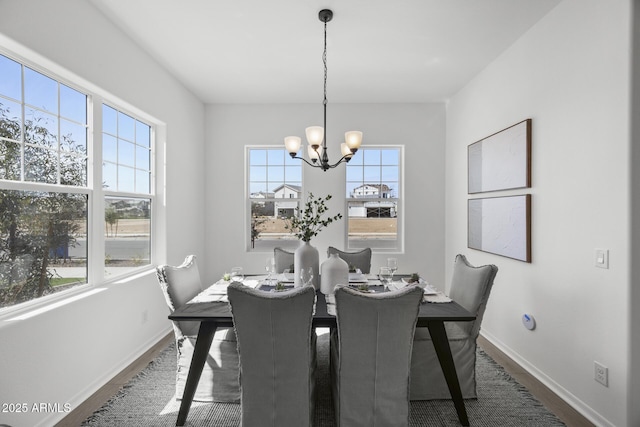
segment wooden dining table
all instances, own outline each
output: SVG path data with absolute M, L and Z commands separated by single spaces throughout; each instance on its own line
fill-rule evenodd
M 218 327 L 233 327 L 233 322 L 229 304 L 225 302 L 194 302 L 188 303 L 177 309 L 167 317 L 173 321 L 200 321 L 200 326 L 176 424 L 178 426 L 184 425 L 213 340 L 214 334 Z M 468 426 L 469 422 L 445 328 L 444 322 L 453 321 L 473 321 L 475 316 L 454 301 L 443 303 L 423 302 L 420 307 L 416 326 L 428 328 L 442 370 L 452 397 L 453 402 L 461 425 Z M 318 289 L 315 311 L 312 322 L 314 328 L 336 328 L 336 316 L 329 313 L 327 304 L 324 296 Z

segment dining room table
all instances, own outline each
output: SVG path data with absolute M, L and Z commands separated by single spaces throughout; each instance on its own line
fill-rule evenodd
M 199 321 L 200 325 L 192 359 L 177 419 L 176 426 L 183 426 L 186 421 L 193 399 L 217 327 L 233 327 L 233 321 L 225 290 L 229 282 L 220 280 L 208 288 L 168 316 L 171 321 Z M 459 304 L 445 296 L 442 292 L 425 286 L 425 293 L 419 311 L 416 327 L 424 327 L 428 328 L 439 362 L 445 378 L 461 425 L 468 426 L 469 422 L 445 328 L 445 322 L 458 321 L 473 321 L 476 317 Z M 334 301 L 331 295 L 325 295 L 316 289 L 317 294 L 312 323 L 314 328 L 335 328 L 337 324 Z M 381 285 L 376 275 L 366 275 L 365 279 L 354 278 L 349 284 L 370 292 L 382 292 L 393 288 L 393 284 Z M 267 291 L 274 290 L 277 279 L 267 282 L 265 276 L 247 276 L 243 282 L 247 285 Z M 394 283 L 396 287 L 404 286 L 407 275 L 396 275 L 400 280 Z

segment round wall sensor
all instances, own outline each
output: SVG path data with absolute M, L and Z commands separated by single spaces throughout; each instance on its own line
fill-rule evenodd
M 535 320 L 532 315 L 526 314 L 525 313 L 522 317 L 522 322 L 525 327 L 529 330 L 531 330 L 535 329 L 536 323 L 535 325 Z

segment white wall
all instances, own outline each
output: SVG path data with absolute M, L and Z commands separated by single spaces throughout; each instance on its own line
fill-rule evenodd
M 159 188 L 158 205 L 164 212 L 159 219 L 160 245 L 157 262 L 180 263 L 188 253 L 195 253 L 204 259 L 204 237 L 201 231 L 204 225 L 204 170 L 203 151 L 204 143 L 203 104 L 103 17 L 89 2 L 81 0 L 36 1 L 0 1 L 0 40 L 1 46 L 73 80 L 82 79 L 129 105 L 150 115 L 160 123 L 157 153 L 159 180 L 168 184 Z M 124 282 L 98 286 L 96 292 L 84 294 L 82 299 L 30 317 L 0 316 L 0 402 L 71 404 L 71 410 L 169 331 L 168 312 L 153 271 L 149 270 L 147 274 Z M 53 425 L 64 413 L 31 413 L 22 414 L 0 413 L 0 422 L 16 427 Z M 145 310 L 148 316 L 146 323 L 141 322 Z
M 444 272 L 444 159 L 445 121 L 444 106 L 440 104 L 329 104 L 327 120 L 329 159 L 338 159 L 339 146 L 345 131 L 356 129 L 364 131 L 363 144 L 405 144 L 405 188 L 406 202 L 403 213 L 406 228 L 404 253 L 397 255 L 400 271 L 422 273 L 436 285 L 443 286 Z M 274 145 L 283 147 L 283 137 L 290 135 L 298 135 L 304 138 L 304 127 L 322 122 L 322 104 L 287 105 L 209 105 L 206 112 L 207 160 L 206 180 L 207 206 L 207 258 L 215 261 L 207 265 L 207 280 L 214 281 L 236 264 L 242 265 L 248 272 L 263 272 L 267 253 L 247 253 L 245 239 L 245 193 L 236 189 L 245 182 L 244 158 L 246 145 Z M 317 196 L 332 194 L 328 214 L 346 213 L 344 166 L 325 172 L 304 165 L 303 170 L 303 187 Z M 325 258 L 328 245 L 344 248 L 347 223 L 345 219 L 329 226 L 311 241 L 319 249 L 321 263 Z M 386 261 L 387 254 L 374 254 L 371 266 L 375 270 Z
M 630 148 L 630 1 L 565 0 L 451 99 L 447 107 L 446 230 L 446 257 L 451 260 L 457 252 L 466 253 L 474 264 L 495 263 L 499 269 L 482 328 L 483 334 L 523 365 L 598 425 L 637 426 L 639 408 L 627 393 L 628 377 L 632 372 L 629 360 L 631 330 L 628 297 L 630 290 L 630 166 L 628 161 Z M 527 118 L 532 118 L 532 188 L 527 191 L 506 191 L 486 196 L 532 193 L 532 264 L 525 263 L 473 250 L 467 249 L 467 145 Z M 607 248 L 610 252 L 610 269 L 594 268 L 594 248 Z M 594 359 L 609 368 L 609 388 L 594 381 Z M 521 325 L 522 313 L 531 313 L 536 319 L 538 328 L 530 333 Z M 448 279 L 451 275 L 451 264 L 446 264 Z

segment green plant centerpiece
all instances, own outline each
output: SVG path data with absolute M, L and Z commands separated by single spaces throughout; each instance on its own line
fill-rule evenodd
M 310 244 L 311 239 L 320 233 L 320 231 L 332 223 L 342 218 L 342 214 L 338 213 L 333 216 L 327 214 L 328 208 L 325 203 L 332 199 L 331 194 L 324 197 L 316 197 L 310 192 L 303 209 L 296 215 L 290 218 L 284 226 L 303 243 L 294 251 L 294 286 L 302 286 L 300 273 L 311 268 L 313 273 L 312 284 L 317 290 L 319 287 L 319 257 L 318 250 Z
M 417 283 L 420 281 L 420 277 L 418 273 L 413 273 L 408 280 L 408 283 Z
M 323 198 L 321 197 L 316 198 L 313 193 L 309 193 L 305 206 L 300 215 L 291 217 L 285 227 L 286 229 L 291 231 L 296 237 L 304 242 L 309 242 L 315 236 L 325 227 L 343 217 L 341 213 L 323 218 L 323 215 L 328 211 L 328 207 L 324 204 L 332 198 L 330 194 Z
M 286 288 L 285 284 L 281 282 L 277 282 L 274 289 L 277 291 L 282 291 L 286 290 Z

